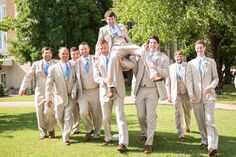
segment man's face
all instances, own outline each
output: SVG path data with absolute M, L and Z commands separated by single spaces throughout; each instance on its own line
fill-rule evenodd
M 67 63 L 69 59 L 69 52 L 67 48 L 61 48 L 59 51 L 59 57 L 62 62 Z
M 148 45 L 151 52 L 156 51 L 159 49 L 160 44 L 158 43 L 157 42 L 155 39 L 151 39 L 150 38 L 149 43 Z
M 49 50 L 44 50 L 44 52 L 42 54 L 43 59 L 47 61 L 50 61 L 52 58 L 52 52 Z
M 176 52 L 175 55 L 175 59 L 178 64 L 182 64 L 183 60 L 183 56 L 182 52 Z
M 74 50 L 76 51 L 71 51 L 70 53 L 71 59 L 75 61 L 76 60 L 80 57 L 80 54 L 78 50 Z
M 206 47 L 203 46 L 203 44 L 196 44 L 195 46 L 195 50 L 198 56 L 203 57 L 205 54 Z
M 89 45 L 80 45 L 79 48 L 79 50 L 81 54 L 83 57 L 87 57 L 89 55 L 90 49 L 88 46 Z
M 112 17 L 107 17 L 106 20 L 107 24 L 112 27 L 112 26 L 116 25 L 116 19 L 113 15 Z
M 99 45 L 99 53 L 102 55 L 107 56 L 109 52 L 109 49 L 107 44 L 106 43 L 102 43 L 104 44 Z

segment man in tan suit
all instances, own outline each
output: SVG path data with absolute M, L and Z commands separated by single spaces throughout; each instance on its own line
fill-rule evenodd
M 67 48 L 63 47 L 59 49 L 59 54 L 60 62 L 56 64 L 49 69 L 49 72 L 46 83 L 46 105 L 50 108 L 52 105 L 53 98 L 52 95 L 52 90 L 55 85 L 55 98 L 54 96 L 55 108 L 56 118 L 61 130 L 62 135 L 62 139 L 65 145 L 70 145 L 69 137 L 70 133 L 73 123 L 72 112 L 73 108 L 72 99 L 76 99 L 76 87 L 75 76 L 73 72 L 73 67 L 69 62 L 69 52 Z
M 104 143 L 105 145 L 109 144 L 112 140 L 111 128 L 112 114 L 112 110 L 113 104 L 115 107 L 117 124 L 118 128 L 119 136 L 119 145 L 117 149 L 118 151 L 123 152 L 127 150 L 128 144 L 128 130 L 124 112 L 124 105 L 125 89 L 124 78 L 122 70 L 127 70 L 131 68 L 134 68 L 135 64 L 134 62 L 135 60 L 132 62 L 128 60 L 122 61 L 121 59 L 121 64 L 123 68 L 119 67 L 118 72 L 118 79 L 120 80 L 118 85 L 114 90 L 114 96 L 111 98 L 107 97 L 106 93 L 107 89 L 107 85 L 110 81 L 107 77 L 108 64 L 109 60 L 109 51 L 108 44 L 105 40 L 100 43 L 98 47 L 99 49 L 100 55 L 97 59 L 94 65 L 94 78 L 95 82 L 99 83 L 100 87 L 99 89 L 100 93 L 100 99 L 102 110 L 103 120 L 103 124 L 105 135 Z
M 98 50 L 99 43 L 104 40 L 107 41 L 109 47 L 110 55 L 110 61 L 108 65 L 108 76 L 112 82 L 108 84 L 108 87 L 117 87 L 118 85 L 119 80 L 117 80 L 117 75 L 119 67 L 120 65 L 118 56 L 125 57 L 130 54 L 134 55 L 136 51 L 140 49 L 140 47 L 131 43 L 131 41 L 128 35 L 127 29 L 126 29 L 125 25 L 121 24 L 117 24 L 116 20 L 116 16 L 114 12 L 110 10 L 109 10 L 105 13 L 105 17 L 107 24 L 106 26 L 100 28 L 97 42 L 96 47 L 96 56 L 98 56 L 99 55 Z M 111 88 L 108 88 L 108 93 L 106 94 L 110 97 L 112 97 L 112 92 Z
M 159 51 L 160 44 L 159 42 L 159 38 L 155 36 L 153 36 L 149 39 L 148 44 L 148 51 L 145 49 L 143 49 L 141 57 L 138 57 L 138 60 L 136 68 L 134 70 L 134 76 L 136 80 L 135 83 L 134 90 L 133 90 L 135 97 L 135 101 L 139 123 L 141 130 L 141 139 L 145 141 L 145 146 L 144 153 L 148 154 L 152 152 L 153 150 L 153 143 L 156 126 L 156 120 L 157 116 L 156 113 L 156 109 L 159 97 L 158 92 L 158 90 L 163 90 L 161 89 L 157 89 L 156 83 L 150 78 L 150 73 L 149 68 L 147 64 L 147 57 L 152 53 L 159 58 L 156 62 L 157 67 L 156 67 L 159 77 L 164 78 L 168 77 L 168 73 L 169 59 L 164 53 L 160 52 Z
M 85 141 L 89 141 L 91 140 L 91 136 L 93 133 L 93 138 L 99 138 L 100 136 L 100 131 L 102 123 L 102 119 L 101 106 L 99 100 L 99 86 L 93 79 L 93 64 L 94 58 L 91 54 L 90 56 L 89 53 L 90 49 L 88 43 L 84 42 L 82 42 L 79 46 L 79 50 L 82 56 L 76 61 L 75 66 L 75 70 L 78 82 L 78 100 L 80 111 L 80 116 L 84 123 L 86 131 Z
M 186 132 L 190 133 L 190 128 L 191 108 L 192 108 L 190 102 L 186 87 L 186 73 L 187 63 L 183 61 L 184 59 L 183 52 L 179 50 L 175 52 L 175 57 L 176 63 L 173 64 L 169 66 L 169 76 L 166 81 L 167 93 L 169 102 L 174 104 L 175 108 L 175 119 L 177 132 L 178 136 L 177 137 L 178 141 L 183 142 L 184 140 L 184 134 L 183 127 L 185 127 Z
M 31 81 L 32 79 L 36 78 L 35 97 L 35 99 L 34 104 L 35 102 L 37 121 L 41 139 L 46 138 L 48 134 L 50 139 L 55 137 L 55 134 L 54 129 L 56 122 L 53 107 L 52 108 L 48 108 L 45 104 L 45 84 L 48 73 L 48 68 L 53 65 L 58 61 L 52 59 L 52 55 L 51 48 L 49 47 L 44 47 L 42 50 L 42 55 L 43 59 L 39 61 L 34 62 L 31 67 L 27 74 L 25 76 L 23 80 L 20 88 L 19 93 L 20 96 L 24 95 L 26 89 L 28 85 Z M 49 133 L 46 132 L 48 131 Z
M 201 136 L 201 143 L 199 147 L 200 149 L 204 149 L 208 144 L 208 151 L 210 156 L 214 156 L 217 152 L 218 146 L 218 141 L 219 139 L 214 118 L 215 102 L 216 96 L 215 92 L 215 88 L 219 82 L 216 66 L 216 64 L 214 60 L 205 56 L 206 47 L 206 43 L 202 40 L 198 40 L 195 44 L 195 50 L 197 53 L 197 57 L 189 62 L 188 64 L 186 78 L 186 83 L 189 97 L 193 105 L 194 112 L 195 116 Z
M 78 134 L 80 131 L 80 120 L 79 107 L 78 102 L 77 100 L 73 100 L 73 110 L 72 114 L 73 120 L 73 126 L 71 132 L 72 136 L 74 134 Z M 80 54 L 78 49 L 76 47 L 72 47 L 71 49 L 70 47 L 70 52 L 71 60 L 68 61 L 70 62 L 73 67 L 75 63 L 80 57 Z

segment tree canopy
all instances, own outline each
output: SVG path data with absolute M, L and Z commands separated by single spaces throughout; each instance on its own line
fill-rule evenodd
M 183 50 L 190 59 L 196 55 L 194 51 L 194 43 L 199 39 L 203 39 L 207 41 L 209 46 L 208 49 L 208 55 L 212 57 L 216 60 L 220 81 L 220 85 L 222 84 L 224 71 L 222 73 L 222 67 L 225 66 L 226 62 L 230 60 L 231 66 L 236 63 L 234 57 L 236 52 L 232 48 L 236 43 L 236 3 L 232 0 L 179 0 L 175 1 L 169 0 L 160 0 L 156 1 L 150 0 L 142 1 L 144 0 L 114 0 L 114 9 L 116 12 L 120 21 L 125 23 L 130 22 L 134 23 L 133 27 L 129 32 L 133 42 L 140 43 L 144 42 L 152 35 L 158 35 L 163 43 L 168 43 L 173 42 L 178 43 L 179 48 Z M 231 59 L 226 53 L 231 54 Z
M 98 29 L 102 23 L 101 19 L 105 9 L 111 8 L 112 0 L 67 0 L 18 0 L 15 1 L 18 14 L 17 13 L 16 36 L 16 40 L 9 42 L 12 44 L 12 48 L 10 49 L 10 53 L 18 59 L 22 63 L 37 60 L 41 58 L 41 54 L 40 51 L 42 47 L 49 46 L 54 50 L 54 57 L 57 57 L 57 51 L 60 46 L 65 46 L 69 48 L 73 46 L 77 47 L 80 42 L 85 41 L 90 44 L 92 49 L 94 49 L 94 45 L 97 39 Z

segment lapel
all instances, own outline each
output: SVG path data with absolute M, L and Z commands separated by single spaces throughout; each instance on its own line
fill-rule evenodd
M 205 57 L 203 61 L 203 67 L 202 78 L 207 70 L 206 69 L 208 68 L 209 62 L 207 57 Z
M 99 57 L 98 66 L 99 70 L 102 76 L 105 77 L 107 76 L 107 71 L 105 65 L 106 67 L 106 64 L 102 56 Z
M 200 76 L 198 77 L 201 78 L 202 78 L 201 74 L 199 70 L 198 64 L 198 60 L 199 59 L 195 58 L 193 64 L 195 66 L 197 73 L 196 71 L 197 74 L 196 75 Z M 194 74 L 194 75 L 195 75 L 196 74 Z
M 186 73 L 187 63 L 185 62 L 183 62 L 182 67 L 183 67 L 182 70 L 183 75 L 182 77 L 184 84 L 186 82 L 185 77 L 186 79 Z
M 109 25 L 105 25 L 107 26 L 105 27 L 108 33 L 108 34 L 112 35 L 111 29 Z
M 44 73 L 43 66 L 43 60 L 40 60 L 38 66 L 39 66 L 37 72 L 37 74 L 39 74 L 46 78 L 46 74 Z

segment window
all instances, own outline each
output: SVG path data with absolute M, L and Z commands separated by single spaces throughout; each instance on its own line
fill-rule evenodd
M 7 33 L 3 31 L 0 31 L 0 53 L 3 51 L 5 51 L 7 47 L 6 46 L 7 37 Z M 4 5 L 0 5 L 0 21 L 4 20 L 3 19 L 6 15 L 6 6 Z
M 6 86 L 6 74 L 0 74 L 0 83 L 1 83 Z

